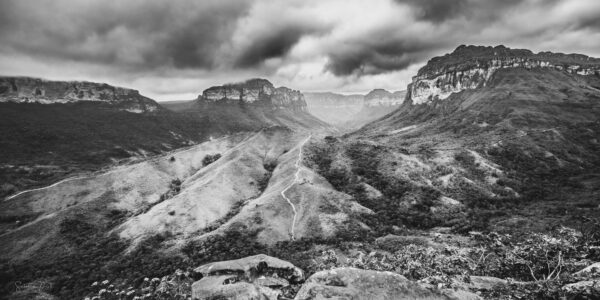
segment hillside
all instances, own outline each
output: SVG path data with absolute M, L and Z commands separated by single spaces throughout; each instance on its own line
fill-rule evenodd
M 384 244 L 389 242 L 390 248 L 371 251 L 370 269 L 395 271 L 386 262 L 402 264 L 407 254 L 424 244 L 422 251 L 435 251 L 429 236 L 445 237 L 432 240 L 456 250 L 452 257 L 469 260 L 461 251 L 471 252 L 469 245 L 480 245 L 483 254 L 477 261 L 487 266 L 466 272 L 472 275 L 494 276 L 500 282 L 508 277 L 524 282 L 517 284 L 505 284 L 480 292 L 488 299 L 503 299 L 507 297 L 548 298 L 577 294 L 596 295 L 597 290 L 584 290 L 581 277 L 573 276 L 579 265 L 586 266 L 600 259 L 598 248 L 600 242 L 592 231 L 598 231 L 600 220 L 600 87 L 596 59 L 578 55 L 544 53 L 533 56 L 526 51 L 512 51 L 503 47 L 461 47 L 453 53 L 433 59 L 414 77 L 405 102 L 396 111 L 356 131 L 337 138 L 329 137 L 306 150 L 312 154 L 312 167 L 338 190 L 347 194 L 373 214 L 353 216 L 369 227 L 364 232 Z M 347 266 L 342 259 L 353 251 L 337 249 L 327 259 L 337 260 L 334 266 Z M 440 273 L 453 277 L 457 265 L 450 263 L 453 267 Z M 412 256 L 423 268 L 429 262 L 417 256 Z M 532 64 L 530 59 L 545 58 L 549 63 Z M 438 262 L 445 256 L 439 253 L 431 257 Z M 452 248 L 454 238 L 460 240 L 460 246 Z M 502 61 L 520 62 L 504 66 Z M 456 282 L 441 286 L 462 286 Z M 545 279 L 546 287 L 536 286 Z M 488 57 L 478 55 L 481 51 L 488 53 Z M 555 274 L 560 267 L 564 275 Z M 495 69 L 481 66 L 501 66 Z
M 437 223 L 455 227 L 468 226 L 473 229 L 493 228 L 507 230 L 547 230 L 559 222 L 575 224 L 582 214 L 593 216 L 597 213 L 594 209 L 580 211 L 580 207 L 597 208 L 600 179 L 597 171 L 600 167 L 600 118 L 600 76 L 575 73 L 576 66 L 557 68 L 561 63 L 572 64 L 572 58 L 580 56 L 544 53 L 540 55 L 556 66 L 533 66 L 526 63 L 532 56 L 519 57 L 523 50 L 514 51 L 501 47 L 460 47 L 452 54 L 432 59 L 413 80 L 406 102 L 395 112 L 347 136 L 343 141 L 349 145 L 376 145 L 382 173 L 431 188 L 467 207 L 498 207 L 497 201 L 516 203 L 499 210 L 512 210 L 520 206 L 519 213 L 495 216 L 480 224 L 480 220 L 468 220 Z M 475 74 L 487 63 L 480 54 L 480 50 L 487 53 L 503 48 L 487 59 L 500 62 L 502 56 L 525 63 L 521 66 L 514 65 L 491 70 L 483 77 L 461 78 L 461 74 Z M 555 207 L 562 207 L 577 216 L 564 221 L 564 215 L 556 215 Z M 600 66 L 589 63 L 597 60 L 584 58 L 586 70 Z M 479 67 L 469 65 L 471 60 L 477 60 Z M 438 94 L 438 87 L 449 87 Z M 426 100 L 420 95 L 435 95 Z M 525 221 L 534 215 L 536 221 Z M 478 218 L 480 213 L 470 215 Z M 516 228 L 509 224 L 520 224 Z M 474 70 L 463 68 L 473 66 Z M 467 54 L 474 56 L 468 60 Z
M 18 77 L 1 77 L 0 82 L 0 147 L 4 150 L 0 162 L 0 179 L 2 183 L 0 196 L 6 196 L 26 188 L 38 186 L 57 181 L 70 174 L 92 171 L 113 164 L 146 157 L 199 142 L 218 132 L 210 127 L 206 122 L 174 113 L 160 107 L 155 101 L 140 95 L 137 91 L 100 84 L 85 82 L 58 82 L 39 79 Z

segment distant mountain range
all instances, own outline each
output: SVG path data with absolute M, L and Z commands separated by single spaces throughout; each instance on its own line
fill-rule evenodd
M 375 120 L 393 111 L 403 103 L 407 91 L 399 91 L 392 93 L 383 89 L 375 89 L 365 95 L 345 95 L 328 92 L 322 93 L 305 93 L 308 109 L 310 113 L 327 122 L 347 131 L 358 128 L 363 125 Z

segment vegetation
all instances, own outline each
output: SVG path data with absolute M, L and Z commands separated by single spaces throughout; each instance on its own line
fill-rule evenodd
M 358 246 L 354 245 L 352 251 L 330 249 L 322 252 L 314 261 L 313 269 L 327 269 L 344 266 L 372 270 L 396 272 L 414 280 L 422 280 L 449 288 L 455 288 L 469 282 L 469 276 L 491 276 L 499 278 L 509 278 L 519 283 L 511 286 L 509 281 L 498 280 L 505 283 L 487 292 L 487 296 L 496 297 L 501 296 L 508 300 L 511 296 L 529 299 L 557 299 L 569 293 L 560 289 L 563 285 L 581 280 L 571 275 L 597 259 L 600 239 L 589 240 L 576 230 L 560 227 L 547 234 L 531 233 L 522 236 L 504 235 L 493 232 L 486 234 L 474 233 L 469 237 L 473 242 L 467 245 L 449 244 L 436 247 L 415 241 L 392 248 L 387 247 L 383 249 L 372 243 Z M 438 238 L 433 239 L 437 242 L 443 242 Z
M 182 181 L 178 178 L 176 178 L 171 181 L 169 185 L 169 189 L 159 197 L 159 200 L 155 202 L 147 204 L 145 208 L 141 209 L 139 213 L 144 213 L 148 212 L 151 208 L 162 202 L 171 198 L 180 193 Z
M 336 189 L 344 192 L 354 197 L 355 201 L 376 212 L 372 215 L 363 215 L 359 217 L 375 231 L 377 236 L 393 232 L 393 228 L 404 226 L 425 229 L 441 225 L 443 221 L 437 219 L 431 214 L 430 209 L 436 199 L 440 197 L 440 192 L 427 186 L 418 186 L 408 181 L 384 175 L 379 171 L 380 163 L 379 155 L 383 155 L 386 150 L 382 147 L 363 144 L 352 144 L 346 148 L 345 153 L 351 160 L 350 170 L 340 167 L 332 167 L 332 157 L 335 139 L 329 139 L 327 144 L 321 148 L 315 149 L 310 157 L 318 172 L 326 178 Z M 369 185 L 380 191 L 383 195 L 377 198 L 368 197 L 366 193 L 364 183 Z M 415 200 L 415 204 L 409 205 L 407 199 L 409 198 Z
M 168 111 L 162 111 L 152 114 L 138 114 L 122 111 L 110 104 L 80 102 L 65 104 L 36 104 L 0 103 L 0 147 L 2 151 L 0 158 L 0 183 L 10 183 L 14 188 L 2 186 L 0 197 L 28 187 L 46 184 L 59 180 L 69 174 L 79 171 L 94 171 L 115 161 L 129 158 L 133 155 L 141 155 L 140 149 L 146 153 L 153 154 L 187 145 L 190 141 L 195 142 L 203 140 L 214 131 L 211 126 L 198 119 Z
M 211 164 L 220 158 L 221 158 L 221 154 L 217 153 L 217 154 L 210 155 L 210 154 L 205 156 L 202 161 L 203 166 L 206 166 Z
M 267 187 L 273 172 L 277 165 L 277 161 L 270 161 L 272 162 L 267 162 L 263 164 L 263 167 L 266 171 L 265 175 L 261 178 L 259 179 L 257 183 L 259 191 L 262 193 Z

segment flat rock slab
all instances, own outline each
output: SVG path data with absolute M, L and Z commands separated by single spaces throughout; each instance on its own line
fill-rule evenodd
M 409 280 L 403 276 L 392 272 L 382 272 L 349 268 L 339 268 L 326 271 L 317 272 L 309 278 L 299 291 L 295 298 L 296 300 L 329 299 L 364 299 L 381 300 L 404 299 L 426 300 L 471 299 L 480 299 L 477 295 L 464 291 L 451 291 L 437 290 L 429 285 L 423 284 Z
M 207 264 L 199 267 L 193 270 L 205 276 L 233 273 L 243 274 L 248 272 L 252 269 L 258 270 L 260 274 L 263 270 L 260 268 L 265 268 L 275 270 L 279 270 L 278 275 L 288 280 L 296 281 L 300 281 L 304 280 L 304 272 L 299 268 L 284 260 L 263 254 L 257 254 L 259 255 L 250 256 L 238 259 L 232 260 L 221 261 Z

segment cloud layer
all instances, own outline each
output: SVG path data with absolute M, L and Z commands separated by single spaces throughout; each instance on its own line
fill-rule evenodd
M 451 51 L 460 44 L 504 45 L 541 51 L 574 52 L 600 57 L 600 1 L 592 0 L 363 0 L 181 0 L 177 1 L 155 0 L 77 0 L 40 0 L 34 1 L 0 0 L 0 72 L 4 75 L 22 75 L 61 79 L 95 80 L 136 88 L 157 99 L 192 98 L 208 86 L 251 77 L 267 77 L 277 84 L 309 91 L 365 92 L 373 88 L 403 89 L 419 67 L 432 57 Z

